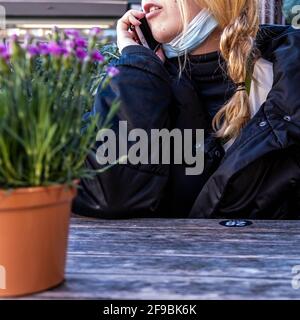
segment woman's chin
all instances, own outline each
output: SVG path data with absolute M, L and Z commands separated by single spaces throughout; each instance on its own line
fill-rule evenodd
M 157 33 L 153 32 L 153 36 L 156 41 L 162 44 L 169 43 L 172 39 L 172 37 L 166 35 L 161 33 Z

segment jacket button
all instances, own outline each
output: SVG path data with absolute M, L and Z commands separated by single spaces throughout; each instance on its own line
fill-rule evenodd
M 295 188 L 296 186 L 297 188 L 297 183 L 296 179 L 291 179 L 290 182 L 291 187 Z
M 286 117 L 285 115 L 283 119 L 288 122 L 292 121 L 291 120 L 291 117 L 286 115 Z
M 263 121 L 259 123 L 260 128 L 261 127 L 265 127 L 267 124 L 267 122 L 265 121 Z
M 218 158 L 222 157 L 221 156 L 221 155 L 220 151 L 216 150 L 218 151 L 215 151 L 215 156 Z

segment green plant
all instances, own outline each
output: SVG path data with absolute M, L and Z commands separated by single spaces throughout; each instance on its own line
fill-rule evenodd
M 92 174 L 84 168 L 84 162 L 89 151 L 95 141 L 97 125 L 99 120 L 96 116 L 89 119 L 89 125 L 85 126 L 83 115 L 91 106 L 93 102 L 93 93 L 99 82 L 99 74 L 103 80 L 103 73 L 107 75 L 104 85 L 108 83 L 113 76 L 117 74 L 117 69 L 108 66 L 109 60 L 96 49 L 96 45 L 106 45 L 105 39 L 100 40 L 100 29 L 94 28 L 88 40 L 83 39 L 76 30 L 68 30 L 62 31 L 55 29 L 49 41 L 41 43 L 36 42 L 33 38 L 27 37 L 21 46 L 16 36 L 12 37 L 7 44 L 0 44 L 0 189 L 6 189 L 24 187 L 45 186 L 53 184 L 70 184 L 74 181 Z M 113 114 L 118 106 L 116 102 L 111 111 Z

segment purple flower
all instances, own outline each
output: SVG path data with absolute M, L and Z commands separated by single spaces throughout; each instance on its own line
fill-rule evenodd
M 77 47 L 81 47 L 86 48 L 87 46 L 87 42 L 84 38 L 78 37 L 75 39 L 75 43 Z
M 41 55 L 48 55 L 50 52 L 48 46 L 48 44 L 46 43 L 39 43 L 39 51 Z
M 7 50 L 7 49 L 6 45 L 2 43 L 1 45 L 0 43 L 0 54 L 1 54 Z
M 75 48 L 75 44 L 76 45 L 74 41 L 70 39 L 66 39 L 68 40 L 64 40 L 62 44 L 64 48 L 66 48 L 70 50 L 70 51 Z
M 65 40 L 60 43 L 61 49 L 62 50 L 61 53 L 64 57 L 69 57 L 72 53 L 75 46 L 75 42 L 72 40 L 69 39 Z
M 6 60 L 7 63 L 10 59 L 11 57 L 11 55 L 7 50 L 6 52 L 2 54 L 3 59 Z
M 64 32 L 68 37 L 72 38 L 76 38 L 80 37 L 80 34 L 78 30 L 74 29 L 66 29 Z
M 32 57 L 40 54 L 40 51 L 38 46 L 34 45 L 29 45 L 26 49 L 26 50 L 30 57 Z
M 94 50 L 91 55 L 92 60 L 98 62 L 102 62 L 104 61 L 104 57 L 103 56 L 99 51 L 95 50 Z
M 52 41 L 52 42 L 49 43 L 48 48 L 49 53 L 54 56 L 61 56 L 63 53 L 63 48 L 57 43 Z
M 87 54 L 86 50 L 82 49 L 84 48 L 79 47 L 77 48 L 76 49 L 76 57 L 80 60 L 84 60 L 87 56 Z
M 97 27 L 95 27 L 91 29 L 90 34 L 90 35 L 95 36 L 99 35 L 101 32 L 102 31 L 101 28 Z
M 71 48 L 63 47 L 61 48 L 62 52 L 62 55 L 65 57 L 67 57 L 71 55 L 72 51 L 72 49 Z
M 4 45 L 5 44 L 0 44 L 0 57 L 7 61 L 10 59 L 11 55 L 9 51 L 9 48 Z
M 107 70 L 107 75 L 111 78 L 112 78 L 119 74 L 120 72 L 116 67 L 110 66 L 108 66 L 106 72 Z

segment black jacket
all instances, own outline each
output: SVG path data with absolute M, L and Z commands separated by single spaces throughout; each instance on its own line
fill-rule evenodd
M 205 145 L 205 170 L 201 176 L 186 176 L 185 165 L 117 165 L 91 180 L 86 179 L 81 182 L 81 189 L 73 204 L 73 211 L 79 214 L 104 218 L 151 217 L 234 218 L 294 219 L 300 217 L 300 43 L 300 32 L 288 27 L 274 26 L 262 26 L 257 39 L 257 44 L 263 58 L 272 62 L 274 66 L 274 84 L 266 102 L 262 105 L 259 111 L 249 122 L 230 149 L 225 153 L 219 141 L 211 135 L 211 121 L 215 113 L 233 93 L 234 87 L 222 70 L 224 66 L 220 66 L 218 59 L 210 62 L 211 55 L 205 55 L 205 66 L 216 67 L 214 72 L 205 73 L 205 67 L 197 79 L 187 67 L 182 77 L 178 80 L 178 59 L 172 59 L 163 64 L 155 54 L 141 46 L 128 46 L 117 63 L 120 73 L 104 90 L 99 89 L 92 114 L 98 113 L 105 118 L 115 98 L 121 101 L 121 107 L 112 124 L 116 131 L 119 120 L 127 120 L 129 129 L 142 128 L 148 131 L 154 128 L 205 129 L 207 134 Z M 96 160 L 97 143 L 86 160 L 87 168 L 101 168 Z

